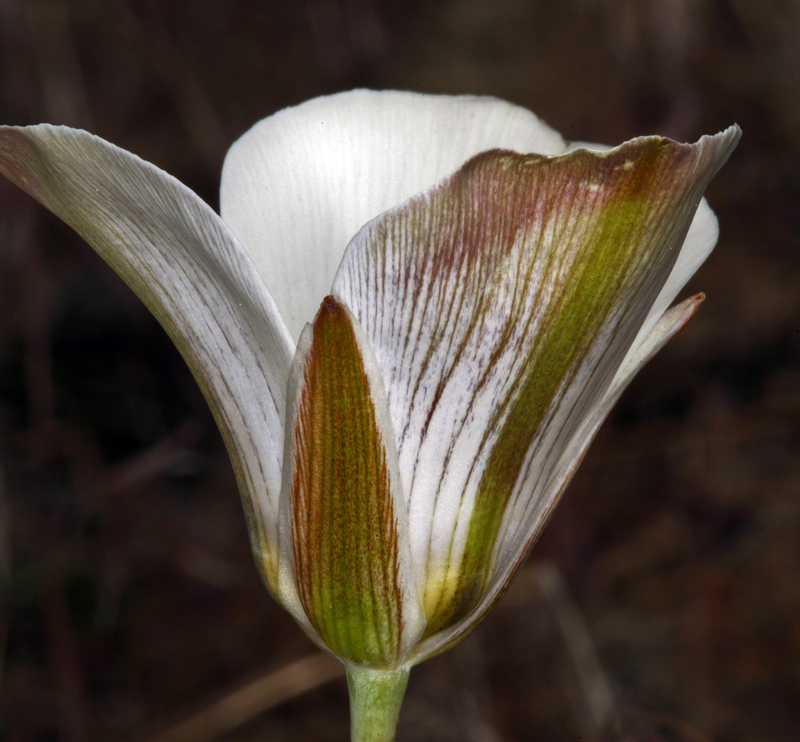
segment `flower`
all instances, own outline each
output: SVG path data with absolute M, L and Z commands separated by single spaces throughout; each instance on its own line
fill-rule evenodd
M 0 171 L 75 228 L 140 296 L 176 342 L 205 394 L 223 434 L 238 479 L 257 564 L 269 589 L 314 639 L 354 668 L 404 669 L 462 639 L 488 613 L 520 566 L 606 415 L 634 374 L 693 317 L 702 295 L 668 307 L 717 242 L 717 222 L 701 195 L 739 140 L 738 126 L 689 146 L 658 137 L 639 138 L 605 152 L 570 145 L 528 111 L 494 99 L 357 91 L 314 100 L 261 121 L 231 148 L 222 173 L 221 219 L 194 194 L 161 170 L 85 132 L 45 125 L 0 131 Z

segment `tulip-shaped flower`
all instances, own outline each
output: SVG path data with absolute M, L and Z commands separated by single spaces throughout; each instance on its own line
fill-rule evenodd
M 498 100 L 360 91 L 309 101 L 260 122 L 231 148 L 222 174 L 221 219 L 188 189 L 154 166 L 85 132 L 45 125 L 0 131 L 0 171 L 76 229 L 147 304 L 176 343 L 195 375 L 222 431 L 240 485 L 256 563 L 269 590 L 317 644 L 338 656 L 348 668 L 355 740 L 391 740 L 410 667 L 465 637 L 494 605 L 520 566 L 606 415 L 632 377 L 694 314 L 703 296 L 668 306 L 716 243 L 717 223 L 701 194 L 739 139 L 737 127 L 689 146 L 650 136 L 601 152 L 569 145 L 529 112 Z

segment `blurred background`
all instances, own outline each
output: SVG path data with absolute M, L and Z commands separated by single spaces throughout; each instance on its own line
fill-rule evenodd
M 722 224 L 719 246 L 685 292 L 709 295 L 693 323 L 639 375 L 601 432 L 512 591 L 476 633 L 458 648 L 413 670 L 398 739 L 494 742 L 521 740 L 748 742 L 800 740 L 800 29 L 798 0 L 298 0 L 294 2 L 228 0 L 0 0 L 0 118 L 5 124 L 58 123 L 86 128 L 173 173 L 217 209 L 220 167 L 227 147 L 258 119 L 308 98 L 360 86 L 500 96 L 533 110 L 568 138 L 611 143 L 654 132 L 689 142 L 737 122 L 745 132 L 739 147 L 706 193 Z M 338 667 L 320 654 L 263 590 L 253 568 L 234 477 L 210 413 L 180 356 L 148 312 L 76 235 L 4 180 L 0 194 L 0 738 L 9 742 L 347 740 L 347 690 Z

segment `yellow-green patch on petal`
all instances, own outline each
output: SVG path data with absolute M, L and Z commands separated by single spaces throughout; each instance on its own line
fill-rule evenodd
M 506 513 L 505 519 L 514 523 L 515 531 L 507 532 L 499 551 L 497 568 L 490 587 L 480 604 L 462 621 L 420 643 L 415 653 L 414 661 L 420 661 L 443 651 L 464 639 L 493 607 L 502 596 L 530 552 L 567 485 L 583 459 L 593 438 L 620 396 L 639 370 L 657 354 L 659 350 L 690 322 L 705 297 L 699 294 L 668 310 L 645 337 L 634 354 L 620 370 L 606 393 L 587 416 L 563 453 L 548 482 L 542 490 L 539 497 L 520 503 L 517 509 Z

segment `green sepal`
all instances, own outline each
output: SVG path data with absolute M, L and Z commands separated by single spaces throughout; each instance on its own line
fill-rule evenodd
M 306 616 L 326 648 L 347 662 L 375 667 L 395 667 L 418 637 L 424 624 L 421 606 L 411 574 L 407 535 L 394 446 L 382 387 L 367 348 L 358 340 L 358 330 L 346 308 L 331 297 L 325 298 L 314 322 L 301 337 L 295 370 L 298 386 L 292 419 L 291 446 L 287 470 L 290 481 L 290 522 L 296 590 Z

